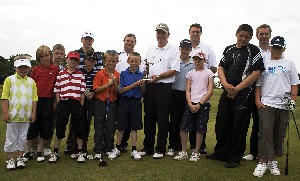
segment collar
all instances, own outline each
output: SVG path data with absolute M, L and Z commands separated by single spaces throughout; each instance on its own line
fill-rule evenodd
M 138 71 L 132 72 L 130 71 L 130 67 L 129 66 L 126 70 L 127 73 L 132 74 L 136 74 L 140 73 L 139 68 L 139 66 L 137 70 Z
M 23 79 L 27 80 L 28 78 L 27 74 L 25 77 L 21 77 L 19 74 L 15 73 L 15 75 L 16 75 L 18 79 Z
M 158 44 L 156 48 L 157 49 L 167 49 L 171 46 L 169 42 L 162 48 L 159 48 Z

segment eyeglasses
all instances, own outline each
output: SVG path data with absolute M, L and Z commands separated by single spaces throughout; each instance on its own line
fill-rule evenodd
M 265 36 L 263 35 L 267 36 L 270 36 L 270 33 L 259 33 L 259 36 Z

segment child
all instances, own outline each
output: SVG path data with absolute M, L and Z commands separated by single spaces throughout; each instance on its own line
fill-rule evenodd
M 204 67 L 205 62 L 206 62 L 204 53 L 196 50 L 192 57 L 194 62 L 195 68 L 187 73 L 186 78 L 186 93 L 187 105 L 182 120 L 180 128 L 180 132 L 182 148 L 182 152 L 179 152 L 178 156 L 174 157 L 175 160 L 180 160 L 188 158 L 186 149 L 188 137 L 188 133 L 195 128 L 196 132 L 196 147 L 193 152 L 189 160 L 189 161 L 194 162 L 198 161 L 200 159 L 200 155 L 199 150 L 203 140 L 203 133 L 207 131 L 207 124 L 209 117 L 210 105 L 209 100 L 213 93 L 213 80 L 214 74 L 211 70 Z
M 31 65 L 29 59 L 24 56 L 17 56 L 15 59 L 14 66 L 16 69 L 16 74 L 10 76 L 6 78 L 4 82 L 2 95 L 1 100 L 2 100 L 3 120 L 7 123 L 6 138 L 4 149 L 7 155 L 7 164 L 6 168 L 9 170 L 16 168 L 24 168 L 25 164 L 23 158 L 23 154 L 26 147 L 26 143 L 27 133 L 29 126 L 29 122 L 34 123 L 36 119 L 36 107 L 38 98 L 36 84 L 33 79 L 27 76 L 30 70 Z M 17 159 L 15 164 L 14 156 L 14 152 L 17 152 Z
M 84 112 L 84 118 L 83 116 L 85 127 L 85 131 L 86 135 L 84 136 L 83 143 L 83 148 L 82 152 L 86 158 L 87 152 L 87 144 L 90 131 L 90 127 L 92 118 L 93 115 L 94 117 L 94 104 L 95 98 L 94 96 L 95 94 L 93 90 L 93 82 L 96 72 L 97 71 L 93 68 L 96 62 L 96 58 L 94 53 L 92 50 L 88 50 L 85 54 L 85 57 L 83 61 L 84 61 L 85 65 L 84 67 L 79 69 L 85 75 L 85 79 L 86 87 L 84 105 L 83 104 Z M 78 154 L 73 153 L 72 155 L 71 153 L 71 158 L 73 159 L 77 158 Z M 76 135 L 74 133 L 73 135 L 73 139 L 72 143 L 77 143 L 73 140 L 76 139 Z
M 30 125 L 28 132 L 27 139 L 27 152 L 24 156 L 24 158 L 27 161 L 32 158 L 31 154 L 32 146 L 32 141 L 39 136 L 38 142 L 37 157 L 37 161 L 41 162 L 45 160 L 44 156 L 42 153 L 45 141 L 51 138 L 53 134 L 52 128 L 53 114 L 53 100 L 54 96 L 53 91 L 57 75 L 59 71 L 59 68 L 55 66 L 51 63 L 52 54 L 50 48 L 48 46 L 42 45 L 37 49 L 36 54 L 36 59 L 39 65 L 34 67 L 31 72 L 30 77 L 36 82 L 37 88 L 37 92 L 39 99 L 37 103 L 37 108 L 36 121 Z
M 83 73 L 76 68 L 79 63 L 80 57 L 79 53 L 75 51 L 68 52 L 67 61 L 67 68 L 59 72 L 56 82 L 54 90 L 56 94 L 57 110 L 56 137 L 54 147 L 54 151 L 49 160 L 50 163 L 54 163 L 58 160 L 59 156 L 58 152 L 60 143 L 65 136 L 66 125 L 68 124 L 69 117 L 71 114 L 71 124 L 72 124 L 77 137 L 78 151 L 77 163 L 84 163 L 85 159 L 82 153 L 83 138 L 85 134 L 83 119 L 83 110 L 85 85 L 85 78 Z
M 295 106 L 295 102 L 298 91 L 298 77 L 296 67 L 293 62 L 287 59 L 282 59 L 282 54 L 285 50 L 286 46 L 284 38 L 276 35 L 271 41 L 270 44 L 271 59 L 264 62 L 265 69 L 262 73 L 256 84 L 255 95 L 255 100 L 259 115 L 259 123 L 260 127 L 259 130 L 258 151 L 259 163 L 252 174 L 257 177 L 262 177 L 267 169 L 274 175 L 280 175 L 280 172 L 277 166 L 277 156 L 282 156 L 283 154 L 284 137 L 288 123 L 289 117 L 289 110 L 293 110 Z M 287 92 L 292 93 L 291 100 L 287 104 L 283 99 L 286 95 Z
M 116 152 L 115 154 L 119 155 L 120 153 L 118 150 L 114 149 L 113 143 L 114 141 L 114 137 L 116 126 L 116 103 L 118 91 L 119 73 L 115 69 L 116 65 L 118 61 L 118 53 L 114 50 L 107 50 L 104 56 L 105 68 L 96 73 L 93 83 L 93 88 L 96 95 L 95 104 L 95 109 L 96 110 L 94 117 L 94 127 L 95 131 L 94 138 L 95 145 L 94 149 L 96 153 L 95 158 L 99 160 L 104 151 L 106 151 L 109 153 Z M 103 137 L 105 132 L 105 138 Z
M 142 89 L 144 89 L 143 73 L 139 71 L 139 66 L 141 63 L 141 58 L 140 54 L 136 52 L 131 52 L 126 62 L 131 66 L 125 70 L 121 72 L 120 77 L 120 94 L 121 94 L 117 111 L 117 127 L 118 131 L 117 136 L 117 141 L 115 150 L 119 150 L 120 151 L 123 134 L 129 124 L 131 125 L 132 150 L 131 155 L 135 160 L 139 160 L 142 158 L 137 151 L 136 147 L 137 137 L 137 130 L 141 130 L 143 128 L 142 119 L 142 104 L 141 100 L 142 96 Z M 118 156 L 118 151 L 114 151 L 108 158 L 113 159 Z
M 169 149 L 167 153 L 168 156 L 174 156 L 175 152 L 176 151 L 181 150 L 180 131 L 180 126 L 186 105 L 187 105 L 186 96 L 186 76 L 189 71 L 195 68 L 195 67 L 191 58 L 189 55 L 192 50 L 192 44 L 190 40 L 186 39 L 185 39 L 180 42 L 179 51 L 180 49 L 180 72 L 175 75 L 175 80 L 172 87 L 172 104 L 170 116 L 169 133 Z
M 62 64 L 63 59 L 64 61 L 65 55 L 65 48 L 64 46 L 60 44 L 57 44 L 53 46 L 53 51 L 52 49 L 53 55 L 53 65 L 59 67 L 61 71 L 62 69 L 63 71 L 64 66 Z

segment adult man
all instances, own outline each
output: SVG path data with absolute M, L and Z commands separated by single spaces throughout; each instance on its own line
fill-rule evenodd
M 200 24 L 196 23 L 194 24 L 192 24 L 189 29 L 190 40 L 192 43 L 192 51 L 190 52 L 190 56 L 192 56 L 196 50 L 199 51 L 197 50 L 204 52 L 206 56 L 206 62 L 207 60 L 205 67 L 210 69 L 213 73 L 216 73 L 217 71 L 217 65 L 216 56 L 213 50 L 209 45 L 205 44 L 201 41 L 200 42 L 200 38 L 202 34 L 202 27 Z M 196 145 L 195 134 L 196 134 L 194 129 L 189 135 L 191 149 L 194 149 Z M 206 133 L 204 133 L 203 137 L 203 141 L 201 147 L 199 151 L 201 154 L 205 154 L 207 153 L 206 146 L 205 137 L 206 139 Z
M 223 53 L 223 55 L 218 68 L 218 75 L 223 86 L 224 90 L 220 98 L 216 120 L 215 130 L 217 143 L 214 149 L 214 153 L 205 157 L 209 159 L 226 161 L 225 168 L 234 168 L 240 165 L 240 160 L 242 159 L 246 146 L 246 139 L 250 118 L 250 114 L 253 98 L 253 84 L 259 77 L 261 72 L 264 68 L 263 60 L 261 56 L 260 49 L 256 46 L 249 43 L 253 35 L 253 30 L 251 26 L 247 24 L 241 24 L 236 32 L 237 43 L 226 47 Z
M 252 112 L 252 116 L 253 122 L 251 135 L 250 140 L 250 153 L 247 155 L 243 157 L 243 160 L 249 161 L 259 159 L 257 158 L 258 150 L 258 140 L 259 122 L 258 111 L 256 105 L 255 107 L 255 102 L 252 103 L 254 103 Z M 271 33 L 272 31 L 270 26 L 266 24 L 263 24 L 256 28 L 256 36 L 259 42 L 259 46 L 261 50 L 262 58 L 263 56 L 263 61 L 269 60 L 271 55 L 269 48 L 269 40 L 271 36 Z
M 134 34 L 130 33 L 126 35 L 123 40 L 124 44 L 124 50 L 120 52 L 119 58 L 119 62 L 117 64 L 115 69 L 120 73 L 123 71 L 125 71 L 129 66 L 129 64 L 127 62 L 128 56 L 129 58 L 130 53 L 134 52 L 134 48 L 136 44 L 136 37 Z M 121 143 L 121 146 L 120 151 L 122 152 L 126 152 L 127 150 L 128 142 L 130 135 L 131 129 L 129 124 L 128 126 L 124 132 Z M 143 72 L 143 62 L 142 62 L 140 66 L 139 67 L 139 71 Z M 143 61 L 143 59 L 141 60 Z
M 149 69 L 149 76 L 151 79 L 146 85 L 146 92 L 144 96 L 144 109 L 145 113 L 144 118 L 144 134 L 145 134 L 143 154 L 150 154 L 154 153 L 154 149 L 156 130 L 156 121 L 158 125 L 158 131 L 157 144 L 155 148 L 155 153 L 152 158 L 163 158 L 166 150 L 166 148 L 168 133 L 169 113 L 171 100 L 172 84 L 175 79 L 175 75 L 180 69 L 180 61 L 178 48 L 168 43 L 168 39 L 170 34 L 167 24 L 161 23 L 156 26 L 156 36 L 158 44 L 150 47 L 147 52 L 146 59 L 151 65 Z

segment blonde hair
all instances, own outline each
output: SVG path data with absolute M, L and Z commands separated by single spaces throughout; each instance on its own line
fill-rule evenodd
M 44 45 L 43 45 L 39 47 L 36 52 L 36 60 L 39 64 L 40 63 L 40 59 L 42 55 L 43 54 L 48 54 L 49 53 L 51 57 L 50 61 L 51 59 L 52 61 L 52 53 L 49 47 Z

